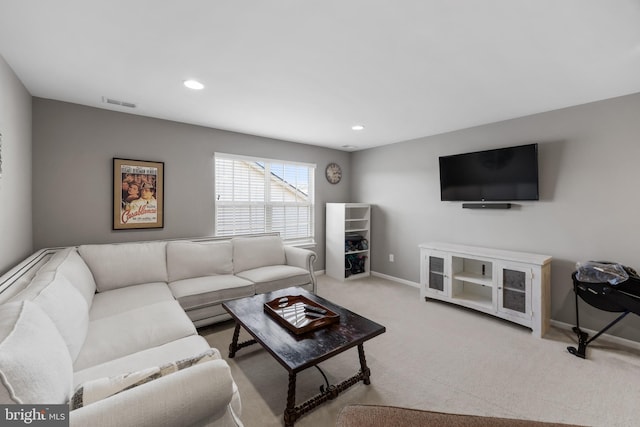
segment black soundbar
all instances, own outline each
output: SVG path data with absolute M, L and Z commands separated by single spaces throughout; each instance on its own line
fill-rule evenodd
M 463 203 L 462 206 L 463 208 L 474 209 L 510 209 L 511 207 L 511 203 Z

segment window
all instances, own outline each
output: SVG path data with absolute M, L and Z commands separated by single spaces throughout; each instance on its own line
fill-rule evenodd
M 215 225 L 216 235 L 221 236 L 270 232 L 278 232 L 284 241 L 312 241 L 314 234 L 314 185 L 315 165 L 216 153 L 215 158 Z

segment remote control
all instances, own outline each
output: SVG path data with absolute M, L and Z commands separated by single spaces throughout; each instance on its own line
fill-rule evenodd
M 318 307 L 308 305 L 305 306 L 305 311 L 309 311 L 323 315 L 324 315 L 328 312 L 327 311 Z
M 311 311 L 306 311 L 305 314 L 308 317 L 314 318 L 316 319 L 325 317 L 322 314 L 313 312 Z

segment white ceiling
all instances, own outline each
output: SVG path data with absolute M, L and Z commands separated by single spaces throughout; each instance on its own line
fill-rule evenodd
M 632 93 L 640 92 L 640 0 L 113 0 L 0 0 L 0 53 L 33 96 L 297 142 L 350 150 L 377 146 Z M 199 92 L 183 88 L 182 81 L 191 78 L 199 79 L 207 88 Z M 102 96 L 137 104 L 133 109 L 102 103 Z M 353 124 L 364 124 L 364 131 L 351 130 Z

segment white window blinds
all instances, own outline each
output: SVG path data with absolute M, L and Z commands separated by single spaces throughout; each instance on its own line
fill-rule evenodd
M 315 165 L 216 153 L 215 158 L 215 219 L 216 235 L 223 236 L 270 232 L 278 232 L 283 239 L 289 241 L 313 241 L 314 229 L 314 185 Z

